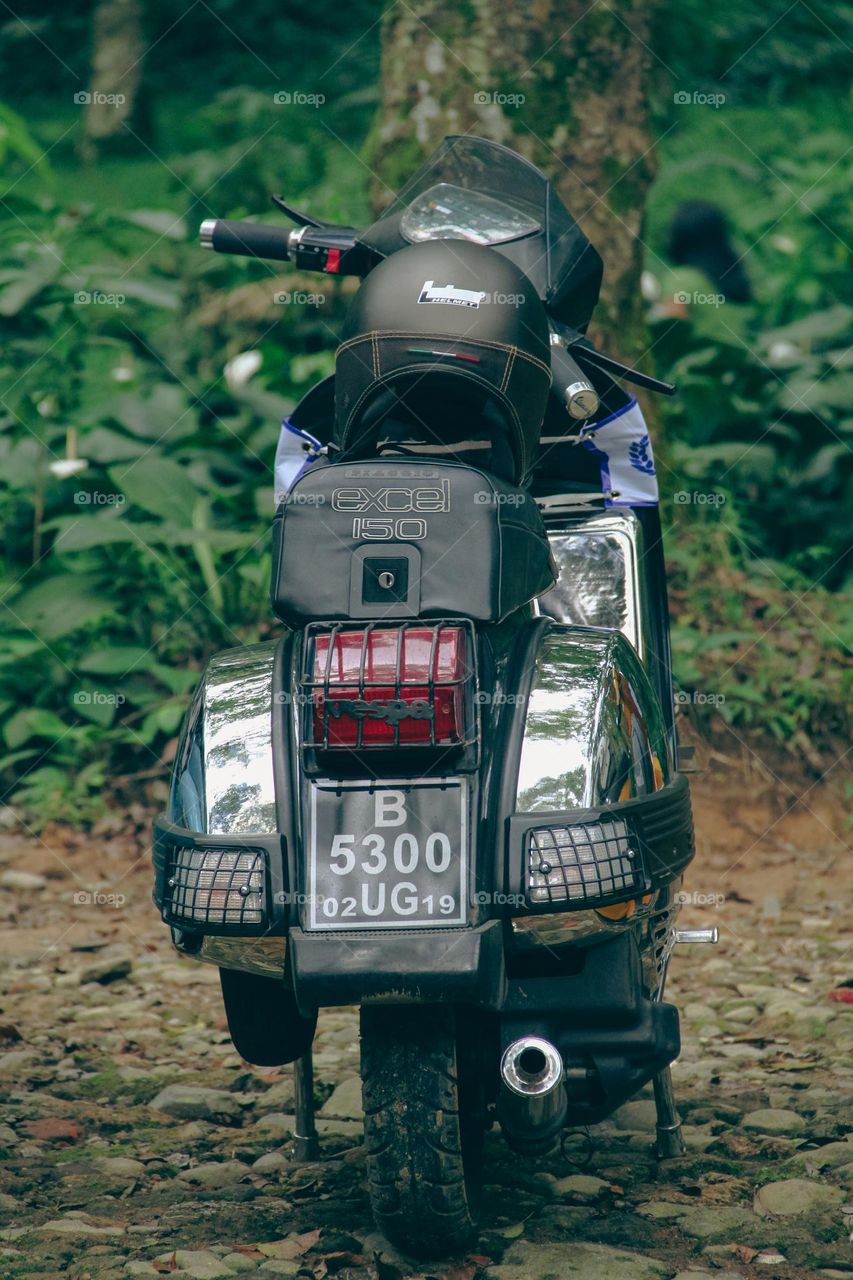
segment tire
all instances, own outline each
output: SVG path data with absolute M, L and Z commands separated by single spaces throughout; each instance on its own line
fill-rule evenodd
M 270 978 L 242 971 L 220 968 L 220 979 L 229 1032 L 235 1048 L 245 1061 L 258 1066 L 277 1066 L 294 1062 L 311 1048 L 318 1015 L 306 1019 L 298 1012 L 291 986 L 282 979 Z
M 361 1068 L 369 1193 L 376 1224 L 389 1241 L 408 1253 L 430 1258 L 457 1251 L 469 1243 L 476 1231 L 481 1190 L 485 1113 L 483 1037 L 478 1036 L 478 1021 L 471 1012 L 457 1018 L 455 1010 L 440 1006 L 368 1006 L 361 1009 Z

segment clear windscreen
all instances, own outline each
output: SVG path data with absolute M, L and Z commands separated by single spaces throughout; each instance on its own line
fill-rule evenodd
M 406 185 L 379 220 L 359 235 L 359 242 L 383 258 L 413 243 L 435 239 L 465 239 L 497 248 L 527 275 L 554 318 L 583 331 L 598 295 L 601 276 L 601 261 L 541 170 L 508 148 L 481 138 L 466 135 L 446 138 Z
M 541 231 L 541 224 L 532 217 L 503 200 L 499 201 L 479 191 L 467 189 L 441 181 L 415 197 L 402 215 L 400 229 L 403 236 L 412 243 L 441 239 L 463 239 L 486 245 L 503 243 Z

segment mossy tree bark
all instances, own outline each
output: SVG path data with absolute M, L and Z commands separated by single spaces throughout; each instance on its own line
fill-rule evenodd
M 85 133 L 80 149 L 83 160 L 90 163 L 107 147 L 127 149 L 127 135 L 125 125 L 139 127 L 139 117 L 146 115 L 141 110 L 138 96 L 146 47 L 142 22 L 142 8 L 140 0 L 99 0 L 93 12 L 92 27 L 91 81 L 85 119 Z
M 371 148 L 375 202 L 381 208 L 446 134 L 472 132 L 510 146 L 542 168 L 605 261 L 605 280 L 591 335 L 612 353 L 634 359 L 646 349 L 639 283 L 645 196 L 655 171 L 648 94 L 656 62 L 649 50 L 652 0 L 610 0 L 589 4 L 587 0 L 522 0 L 518 4 L 486 0 L 413 0 L 391 7 L 384 18 L 382 40 L 382 102 Z

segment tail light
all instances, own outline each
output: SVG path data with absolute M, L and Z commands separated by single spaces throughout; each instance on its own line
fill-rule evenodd
M 453 747 L 473 741 L 473 646 L 470 626 L 463 623 L 420 623 L 391 626 L 342 624 L 331 627 L 312 626 L 307 633 L 303 688 L 308 692 L 305 744 L 320 748 Z

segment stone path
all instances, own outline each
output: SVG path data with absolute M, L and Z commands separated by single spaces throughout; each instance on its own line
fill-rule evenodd
M 0 1278 L 114 1280 L 161 1275 L 209 1280 L 244 1275 L 383 1280 L 433 1276 L 446 1280 L 729 1280 L 733 1277 L 852 1277 L 853 1261 L 847 1238 L 853 1222 L 851 1114 L 851 959 L 842 930 L 850 879 L 838 799 L 820 788 L 788 815 L 772 807 L 780 790 L 733 792 L 726 774 L 695 787 L 701 851 L 686 884 L 685 924 L 719 924 L 720 947 L 683 949 L 672 963 L 669 993 L 683 1008 L 684 1052 L 673 1070 L 689 1148 L 685 1159 L 658 1167 L 650 1153 L 654 1105 L 643 1095 L 589 1135 L 569 1139 L 564 1153 L 523 1163 L 491 1135 L 483 1232 L 471 1254 L 424 1268 L 398 1255 L 372 1228 L 363 1182 L 356 1015 L 349 1010 L 321 1014 L 315 1060 L 323 1151 L 318 1164 L 296 1165 L 289 1156 L 293 1090 L 290 1071 L 248 1068 L 233 1051 L 224 1027 L 216 971 L 175 956 L 151 906 L 145 825 L 115 820 L 87 836 L 55 830 L 33 840 L 12 826 L 0 838 Z

